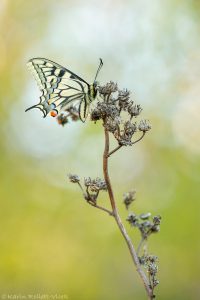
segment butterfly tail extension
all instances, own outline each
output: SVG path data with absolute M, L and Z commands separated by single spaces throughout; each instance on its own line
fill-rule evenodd
M 48 113 L 44 108 L 44 106 L 40 103 L 37 104 L 32 106 L 26 109 L 25 112 L 26 112 L 32 109 L 36 108 L 40 110 L 43 114 L 44 119 L 46 117 Z

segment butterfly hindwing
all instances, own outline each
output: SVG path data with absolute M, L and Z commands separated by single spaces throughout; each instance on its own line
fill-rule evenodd
M 91 100 L 89 96 L 90 87 L 88 83 L 74 73 L 58 64 L 44 58 L 33 58 L 26 64 L 33 75 L 42 93 L 40 97 L 40 103 L 29 108 L 27 110 L 34 108 L 38 108 L 44 113 L 44 117 L 53 110 L 58 113 L 62 110 L 68 107 L 67 106 L 73 102 L 77 102 L 79 105 L 80 118 L 83 122 L 86 117 L 86 111 Z M 83 108 L 84 114 L 81 113 L 82 109 L 81 107 L 85 107 Z

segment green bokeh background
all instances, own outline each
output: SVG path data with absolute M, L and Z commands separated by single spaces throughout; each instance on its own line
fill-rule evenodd
M 0 223 L 0 293 L 20 295 L 33 294 L 65 294 L 70 300 L 146 299 L 145 292 L 133 266 L 126 246 L 112 218 L 86 204 L 77 188 L 67 182 L 67 173 L 76 173 L 82 176 L 102 176 L 103 131 L 100 125 L 74 123 L 62 129 L 52 118 L 42 119 L 38 110 L 24 114 L 24 109 L 38 101 L 39 92 L 25 65 L 29 58 L 41 56 L 51 59 L 73 70 L 91 83 L 101 56 L 105 62 L 99 78 L 100 82 L 115 81 L 121 86 L 132 90 L 135 101 L 143 106 L 142 116 L 151 120 L 152 129 L 142 142 L 131 148 L 124 148 L 111 159 L 110 171 L 120 212 L 124 220 L 127 213 L 122 204 L 122 195 L 133 188 L 137 189 L 137 200 L 132 208 L 136 213 L 151 212 L 162 216 L 161 232 L 150 239 L 149 250 L 159 257 L 159 286 L 156 291 L 157 299 L 200 299 L 199 273 L 200 263 L 199 256 L 200 172 L 200 85 L 200 8 L 199 1 L 158 1 L 154 0 L 106 1 L 54 1 L 0 0 L 0 114 L 1 118 L 0 161 L 1 178 L 0 182 L 1 196 Z M 138 243 L 139 235 L 127 226 L 134 243 Z M 109 205 L 105 192 L 100 199 L 100 204 Z

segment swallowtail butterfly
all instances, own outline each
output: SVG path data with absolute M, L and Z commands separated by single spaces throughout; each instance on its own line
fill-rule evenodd
M 96 79 L 98 74 L 103 64 L 102 58 L 100 62 L 93 84 L 89 84 L 83 79 L 74 73 L 58 64 L 50 60 L 43 58 L 34 58 L 28 61 L 27 66 L 33 75 L 42 93 L 39 103 L 30 107 L 26 111 L 34 108 L 38 108 L 42 111 L 44 118 L 48 115 L 55 117 L 62 111 L 66 109 L 70 104 L 78 103 L 79 107 L 79 115 L 82 122 L 84 122 L 87 116 L 89 108 L 90 103 L 96 98 L 97 94 L 97 83 Z

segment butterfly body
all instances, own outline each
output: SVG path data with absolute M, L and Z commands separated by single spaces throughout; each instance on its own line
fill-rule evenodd
M 80 119 L 84 122 L 87 116 L 90 104 L 96 98 L 97 94 L 97 84 L 96 79 L 93 84 L 89 84 L 83 79 L 74 73 L 58 64 L 54 62 L 44 58 L 34 58 L 28 61 L 27 66 L 33 75 L 42 93 L 39 103 L 30 107 L 26 111 L 31 109 L 36 108 L 40 109 L 43 113 L 44 117 L 50 115 L 54 117 L 58 115 L 61 111 L 65 110 L 69 105 L 74 104 L 79 104 L 79 113 Z M 100 66 L 103 66 L 102 59 L 101 61 Z M 100 69 L 99 67 L 97 74 Z

